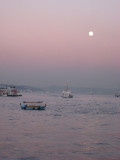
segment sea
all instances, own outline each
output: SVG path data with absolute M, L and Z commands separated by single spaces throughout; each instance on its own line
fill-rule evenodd
M 23 91 L 22 96 L 16 97 L 0 97 L 0 160 L 120 160 L 120 98 L 116 98 L 113 94 L 96 94 L 90 93 L 86 94 L 77 92 L 73 93 L 74 97 L 72 98 L 61 98 L 61 92 L 55 91 L 44 91 L 46 92 L 38 91 Z M 22 110 L 19 104 L 25 101 L 36 101 L 41 100 L 47 104 L 46 110 Z

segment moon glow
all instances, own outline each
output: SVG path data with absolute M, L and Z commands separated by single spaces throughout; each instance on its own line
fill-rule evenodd
M 89 31 L 89 35 L 91 38 L 94 34 L 93 31 Z

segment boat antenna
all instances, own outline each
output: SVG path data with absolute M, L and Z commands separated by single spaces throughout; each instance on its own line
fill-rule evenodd
M 68 89 L 68 80 L 66 83 L 66 92 Z

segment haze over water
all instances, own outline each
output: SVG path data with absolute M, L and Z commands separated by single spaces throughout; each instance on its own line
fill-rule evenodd
M 25 92 L 22 97 L 0 97 L 0 159 L 5 160 L 59 160 L 63 159 L 68 160 L 109 160 L 119 160 L 120 158 L 120 99 L 115 97 L 112 95 L 87 95 L 76 93 L 74 94 L 74 98 L 69 99 L 65 99 L 61 97 L 60 92 Z M 47 103 L 47 107 L 45 111 L 37 111 L 21 110 L 19 103 L 24 100 L 42 100 Z
M 27 85 L 39 87 L 58 86 L 64 86 L 67 80 L 70 82 L 72 87 L 81 87 L 114 88 L 120 87 L 120 65 L 119 61 L 120 57 L 120 44 L 119 46 L 120 38 L 120 0 L 48 0 L 0 0 L 0 77 L 0 83 L 4 83 L 16 85 Z M 90 30 L 94 32 L 94 36 L 90 37 L 88 34 Z

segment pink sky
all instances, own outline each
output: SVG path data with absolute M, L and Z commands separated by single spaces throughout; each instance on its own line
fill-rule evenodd
M 0 71 L 0 83 L 27 84 L 35 86 L 48 85 L 62 85 L 68 80 L 70 81 L 72 86 L 87 87 L 97 87 L 101 86 L 106 87 L 116 87 L 120 85 L 120 77 L 119 73 L 120 67 L 120 44 L 119 46 L 120 38 L 120 12 L 119 8 L 120 4 L 119 0 L 80 0 L 63 0 L 59 1 L 55 0 L 40 0 L 42 1 L 36 0 L 1 0 L 0 3 Z M 94 37 L 89 37 L 88 33 L 91 29 L 94 33 Z

